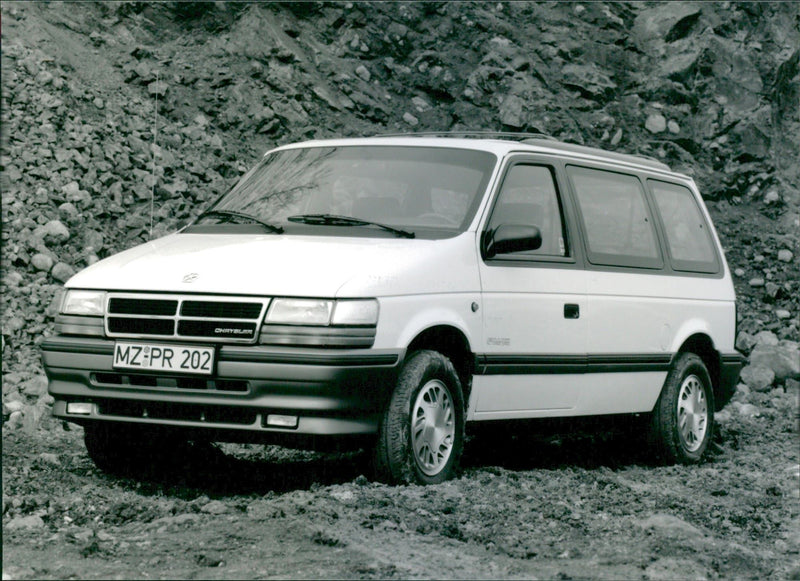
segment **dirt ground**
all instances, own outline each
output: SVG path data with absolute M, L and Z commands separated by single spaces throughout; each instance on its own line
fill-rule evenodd
M 294 578 L 405 578 L 800 579 L 800 461 L 797 443 L 797 398 L 778 390 L 759 399 L 757 416 L 723 414 L 712 456 L 700 466 L 659 466 L 649 462 L 641 442 L 629 435 L 609 432 L 562 435 L 552 432 L 511 435 L 495 430 L 470 436 L 460 478 L 437 486 L 385 486 L 365 479 L 365 457 L 359 453 L 320 454 L 267 447 L 224 444 L 179 458 L 171 468 L 114 477 L 96 470 L 81 445 L 82 428 L 53 425 L 48 431 L 3 433 L 3 579 Z

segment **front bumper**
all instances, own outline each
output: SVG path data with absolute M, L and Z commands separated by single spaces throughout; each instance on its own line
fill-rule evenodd
M 404 354 L 403 350 L 352 350 L 226 345 L 216 346 L 216 367 L 214 375 L 201 377 L 159 372 L 121 370 L 112 368 L 114 340 L 57 335 L 42 342 L 42 358 L 49 381 L 48 391 L 55 399 L 53 415 L 77 423 L 104 421 L 161 425 L 207 432 L 210 439 L 257 439 L 271 440 L 270 435 L 285 434 L 316 436 L 368 435 L 376 433 L 380 414 L 392 392 Z M 283 428 L 267 425 L 267 417 L 273 415 L 297 416 L 296 428 Z M 67 405 L 72 402 L 89 403 L 80 414 L 67 413 Z

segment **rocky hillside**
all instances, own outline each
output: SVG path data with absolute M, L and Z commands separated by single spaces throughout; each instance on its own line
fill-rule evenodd
M 75 271 L 104 257 L 175 229 L 227 188 L 270 146 L 307 138 L 398 132 L 461 130 L 543 132 L 568 141 L 654 156 L 695 177 L 707 198 L 737 280 L 744 347 L 753 347 L 756 333 L 769 330 L 776 338 L 798 341 L 800 196 L 800 5 L 793 3 L 375 3 L 70 3 L 2 3 L 2 299 L 4 372 L 23 380 L 40 373 L 35 345 L 52 330 L 53 296 Z

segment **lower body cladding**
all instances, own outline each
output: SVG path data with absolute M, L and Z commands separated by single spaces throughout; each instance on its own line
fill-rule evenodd
M 647 413 L 652 411 L 663 390 L 666 378 L 679 354 L 640 354 L 566 355 L 485 355 L 478 357 L 468 420 L 507 420 L 531 418 L 568 417 Z M 708 370 L 712 385 L 715 411 L 719 411 L 732 399 L 744 357 L 736 353 L 709 356 Z
M 42 345 L 42 356 L 49 383 L 49 392 L 55 399 L 53 416 L 81 424 L 98 421 L 148 424 L 192 432 L 210 440 L 279 442 L 329 436 L 368 436 L 377 433 L 380 414 L 394 389 L 404 352 L 384 350 L 345 350 L 226 345 L 216 347 L 216 367 L 212 375 L 181 375 L 165 372 L 113 368 L 114 340 L 62 336 L 45 339 Z

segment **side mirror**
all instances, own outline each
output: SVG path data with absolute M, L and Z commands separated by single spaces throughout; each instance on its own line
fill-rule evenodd
M 539 228 L 535 226 L 516 224 L 502 224 L 492 231 L 486 233 L 484 241 L 484 258 L 492 258 L 499 254 L 506 254 L 515 252 L 535 250 L 541 247 L 542 243 L 542 237 Z

